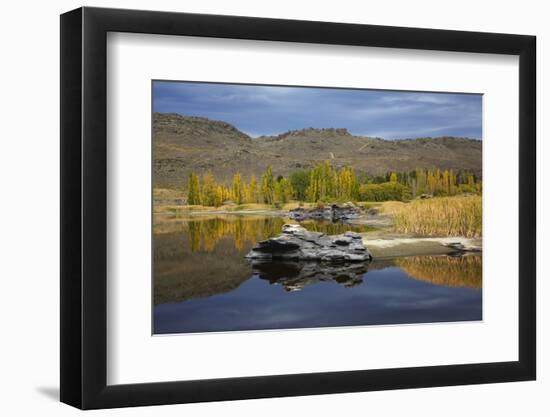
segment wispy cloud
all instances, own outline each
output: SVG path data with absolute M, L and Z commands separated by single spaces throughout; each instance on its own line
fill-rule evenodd
M 482 95 L 469 94 L 406 92 L 369 90 L 268 86 L 156 81 L 153 87 L 153 106 L 155 111 L 176 113 L 199 116 L 222 120 L 233 124 L 243 131 L 254 136 L 281 133 L 288 130 L 309 127 L 344 127 L 354 134 L 384 137 L 390 139 L 435 136 L 463 136 L 481 139 L 482 131 L 481 109 Z

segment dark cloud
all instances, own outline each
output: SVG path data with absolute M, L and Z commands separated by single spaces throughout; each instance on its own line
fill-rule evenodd
M 431 93 L 299 87 L 291 87 L 155 81 L 153 87 L 153 109 L 159 112 L 174 112 L 186 115 L 201 116 L 228 122 L 252 136 L 275 134 L 289 130 L 310 127 L 345 127 L 353 134 L 383 137 L 389 139 L 440 136 L 461 136 L 482 139 L 482 96 L 478 94 Z

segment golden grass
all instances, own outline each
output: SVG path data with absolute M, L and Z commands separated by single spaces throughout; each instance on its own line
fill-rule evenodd
M 420 234 L 426 236 L 453 236 L 480 237 L 482 233 L 482 200 L 480 196 L 471 196 L 461 197 L 455 196 L 422 200 L 418 200 L 405 204 L 393 214 L 396 232 Z
M 408 204 L 403 202 L 397 201 L 384 201 L 386 202 L 381 202 L 379 206 L 378 207 L 381 213 L 388 215 L 395 215 L 403 210 Z

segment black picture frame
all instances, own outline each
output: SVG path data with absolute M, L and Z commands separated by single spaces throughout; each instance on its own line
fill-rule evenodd
M 81 409 L 89 409 L 275 397 L 532 380 L 536 378 L 536 266 L 536 38 L 531 36 L 303 21 L 227 16 L 94 8 L 84 7 L 61 15 L 61 307 L 61 401 Z M 107 386 L 107 304 L 107 180 L 106 41 L 108 32 L 120 32 L 328 44 L 517 55 L 519 59 L 519 240 L 519 361 L 505 362 L 281 375 L 119 385 Z

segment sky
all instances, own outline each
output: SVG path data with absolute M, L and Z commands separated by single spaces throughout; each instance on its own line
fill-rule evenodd
M 198 116 L 228 122 L 252 137 L 281 134 L 287 131 L 311 127 L 320 128 L 347 128 L 351 134 L 389 139 L 447 136 L 456 136 L 482 139 L 482 94 L 433 93 L 375 90 L 226 84 L 183 82 L 153 81 L 153 112 L 173 112 L 183 115 Z

